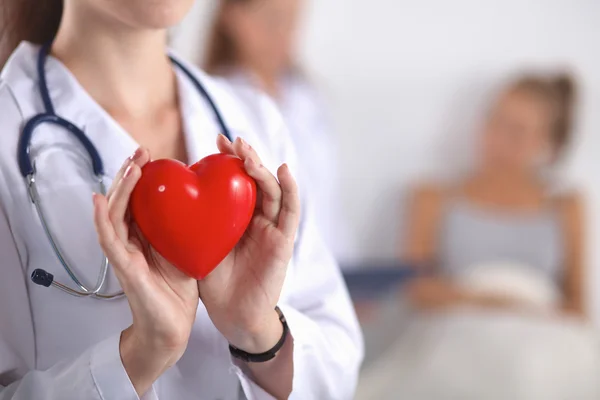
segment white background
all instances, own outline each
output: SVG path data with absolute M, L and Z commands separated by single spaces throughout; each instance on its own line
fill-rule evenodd
M 300 50 L 302 61 L 328 97 L 342 156 L 344 209 L 352 218 L 349 224 L 358 239 L 358 253 L 365 259 L 392 257 L 401 218 L 399 211 L 407 186 L 422 174 L 447 168 L 456 169 L 466 156 L 464 150 L 457 153 L 476 126 L 476 116 L 481 115 L 491 88 L 513 73 L 523 70 L 571 68 L 575 71 L 582 87 L 576 140 L 570 162 L 564 167 L 569 180 L 585 191 L 588 208 L 590 286 L 595 316 L 600 316 L 600 280 L 600 124 L 600 0 L 425 0 L 419 1 L 393 0 L 314 0 L 309 3 Z M 200 56 L 208 19 L 217 1 L 200 0 L 186 21 L 174 34 L 174 46 L 186 56 L 196 59 Z

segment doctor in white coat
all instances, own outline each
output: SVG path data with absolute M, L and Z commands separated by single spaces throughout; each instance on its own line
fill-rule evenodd
M 289 135 L 298 156 L 299 173 L 297 177 L 302 199 L 308 198 L 315 207 L 318 228 L 328 246 L 339 261 L 350 261 L 355 255 L 354 244 L 346 223 L 340 196 L 340 178 L 338 162 L 338 148 L 326 110 L 326 105 L 318 91 L 296 64 L 294 49 L 305 0 L 220 0 L 206 48 L 205 67 L 210 74 L 220 76 L 227 80 L 235 90 L 250 114 L 260 116 L 260 110 L 257 106 L 256 91 L 260 91 L 272 98 L 282 114 L 289 129 Z
M 213 109 L 182 69 L 174 66 L 166 55 L 167 27 L 177 23 L 191 7 L 193 0 L 2 0 L 2 42 L 12 54 L 1 71 L 0 96 L 0 400 L 239 399 L 352 399 L 362 354 L 361 334 L 341 274 L 318 234 L 311 213 L 299 217 L 300 205 L 292 173 L 296 169 L 289 144 L 266 141 L 285 131 L 284 123 L 269 99 L 259 98 L 260 121 L 246 113 L 228 85 L 191 68 L 192 74 L 206 89 L 236 140 L 232 143 L 223 137 Z M 246 236 L 207 279 L 197 283 L 160 258 L 149 256 L 147 244 L 130 230 L 127 208 L 129 196 L 149 159 L 174 158 L 190 163 L 218 151 L 237 155 L 244 160 L 247 172 L 258 182 L 260 201 Z M 104 161 L 104 180 L 110 187 L 107 196 L 90 194 L 97 190 L 87 152 L 64 127 L 49 124 L 39 125 L 32 139 L 28 156 L 35 160 L 36 184 L 47 223 L 67 261 L 87 287 L 93 287 L 100 270 L 103 251 L 111 263 L 102 293 L 125 292 L 126 297 L 110 301 L 74 297 L 55 288 L 35 285 L 29 277 L 34 270 L 43 269 L 54 275 L 55 281 L 75 286 L 56 256 L 32 202 L 17 159 L 18 142 L 26 122 L 49 108 L 43 102 L 38 63 L 41 45 L 55 38 L 42 68 L 54 113 L 81 129 Z M 277 180 L 272 173 L 288 153 L 290 164 L 277 169 Z M 267 361 L 257 363 L 257 354 L 275 356 Z M 233 357 L 241 351 L 254 362 Z M 299 218 L 302 228 L 296 236 Z

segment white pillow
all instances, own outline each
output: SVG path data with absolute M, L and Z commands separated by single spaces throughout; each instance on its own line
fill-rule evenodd
M 476 294 L 508 297 L 532 307 L 546 309 L 554 309 L 560 301 L 560 290 L 554 282 L 534 267 L 511 262 L 497 262 L 477 265 L 466 269 L 464 273 L 457 277 L 457 284 L 465 290 Z

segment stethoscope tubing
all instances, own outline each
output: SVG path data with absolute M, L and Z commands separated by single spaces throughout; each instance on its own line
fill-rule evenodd
M 70 295 L 78 297 L 88 297 L 100 300 L 110 300 L 125 297 L 123 292 L 108 294 L 100 293 L 106 282 L 108 270 L 108 260 L 104 254 L 96 284 L 93 288 L 88 288 L 70 266 L 53 235 L 44 213 L 36 183 L 35 163 L 30 154 L 30 147 L 36 128 L 43 124 L 52 124 L 63 128 L 73 135 L 86 150 L 90 158 L 94 174 L 100 186 L 102 195 L 106 193 L 106 188 L 103 181 L 104 171 L 102 159 L 98 151 L 82 130 L 69 121 L 57 115 L 49 93 L 45 68 L 46 60 L 50 52 L 51 42 L 40 48 L 37 62 L 38 86 L 44 106 L 45 112 L 35 116 L 26 123 L 20 136 L 17 151 L 17 157 L 20 171 L 25 180 L 30 198 L 38 215 L 45 234 L 58 260 L 70 278 L 77 287 L 76 289 L 54 280 L 54 276 L 42 269 L 37 269 L 31 273 L 31 278 L 34 283 L 47 287 L 52 286 Z M 202 97 L 206 100 L 213 111 L 222 132 L 228 139 L 232 140 L 231 134 L 218 107 L 206 89 L 191 72 L 183 64 L 170 56 L 171 61 L 188 77 Z

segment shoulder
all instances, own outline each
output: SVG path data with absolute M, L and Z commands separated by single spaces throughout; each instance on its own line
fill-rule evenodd
M 24 121 L 36 113 L 36 103 L 33 99 L 37 94 L 36 84 L 37 80 L 34 73 L 37 47 L 28 43 L 24 42 L 15 50 L 5 65 L 0 76 L 0 165 L 8 159 L 10 163 L 15 156 L 17 144 Z
M 576 222 L 582 220 L 585 206 L 584 195 L 579 191 L 573 189 L 559 194 L 555 197 L 555 203 L 560 213 L 567 221 Z
M 252 125 L 253 128 L 268 132 L 279 129 L 284 125 L 283 118 L 276 104 L 270 97 L 258 90 L 252 85 L 246 83 L 242 80 L 227 76 L 211 76 L 199 69 L 195 68 L 197 75 L 206 86 L 207 89 L 221 107 L 223 113 L 232 121 L 239 121 L 247 125 Z
M 199 71 L 202 80 L 206 85 L 209 91 L 214 97 L 228 123 L 238 125 L 231 128 L 248 135 L 252 137 L 244 137 L 250 142 L 260 142 L 269 147 L 271 152 L 277 152 L 276 148 L 283 146 L 288 146 L 292 143 L 288 139 L 287 126 L 279 109 L 271 98 L 251 85 L 239 80 L 227 77 L 220 77 L 210 76 L 203 72 Z
M 441 184 L 432 182 L 424 182 L 414 185 L 410 191 L 410 194 L 413 204 L 425 207 L 440 207 L 442 204 L 447 194 L 449 189 Z
M 435 228 L 443 218 L 446 200 L 450 190 L 446 187 L 438 183 L 424 182 L 414 186 L 410 192 L 408 200 L 408 208 L 409 218 L 413 221 L 412 223 L 417 225 L 414 229 L 428 231 Z
M 22 43 L 13 53 L 2 69 L 0 77 L 0 119 L 3 123 L 0 127 L 0 129 L 5 130 L 6 122 L 22 121 L 25 114 L 24 101 L 30 97 L 23 95 L 29 92 L 32 92 L 35 84 L 35 80 L 32 71 L 35 61 L 34 57 L 35 53 L 35 47 L 27 43 Z M 6 134 L 1 134 L 0 140 L 6 137 Z
M 0 79 L 0 115 L 2 116 L 3 126 L 6 121 L 23 120 L 24 116 L 19 106 L 16 95 L 10 85 L 6 82 Z
M 35 100 L 37 95 L 36 88 L 35 62 L 37 51 L 37 47 L 23 41 L 13 53 L 3 68 L 0 77 L 0 200 L 6 208 L 12 200 L 25 192 L 25 187 L 22 183 L 22 177 L 19 170 L 17 159 L 17 147 L 25 121 L 35 114 L 37 104 Z
M 20 133 L 25 117 L 14 92 L 7 82 L 0 81 L 0 121 L 2 122 L 0 125 L 0 166 L 4 162 L 11 159 L 16 153 L 16 148 Z
M 272 121 L 273 119 L 282 120 L 276 106 L 267 96 L 256 90 L 250 85 L 242 84 L 245 82 L 240 79 L 232 79 L 236 77 L 211 75 L 201 69 L 197 66 L 187 61 L 183 58 L 171 52 L 171 56 L 180 64 L 184 67 L 202 84 L 223 115 L 236 124 L 246 124 L 255 122 L 256 116 L 262 117 L 267 121 Z
M 17 152 L 17 146 L 21 131 L 24 121 L 24 117 L 13 92 L 9 86 L 4 82 L 0 82 L 0 188 L 0 202 L 6 206 L 14 192 L 8 189 L 20 183 L 21 179 L 16 156 Z

